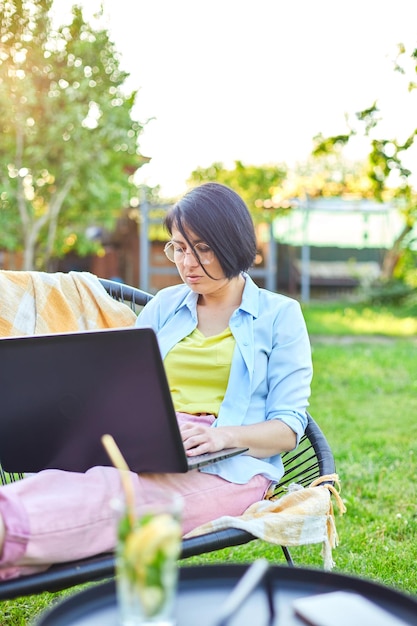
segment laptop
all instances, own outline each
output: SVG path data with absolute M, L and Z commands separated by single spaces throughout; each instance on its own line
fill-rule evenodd
M 111 434 L 133 472 L 182 473 L 245 452 L 245 448 L 235 448 L 187 458 L 182 441 L 164 367 L 155 333 L 151 328 L 129 328 L 125 329 L 109 329 L 58 334 L 0 338 L 0 463 L 6 472 L 32 473 L 45 469 L 56 469 L 83 472 L 94 466 L 112 465 L 101 441 L 102 434 Z

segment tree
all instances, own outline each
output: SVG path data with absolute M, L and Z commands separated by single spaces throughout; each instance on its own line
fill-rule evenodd
M 331 153 L 311 156 L 303 162 L 299 162 L 289 173 L 283 185 L 282 194 L 290 199 L 295 198 L 306 198 L 313 199 L 318 198 L 343 197 L 347 199 L 358 198 L 373 198 L 374 196 L 366 170 L 366 164 L 359 161 L 348 161 L 341 152 L 335 150 Z
M 0 0 L 0 130 L 2 138 L 0 146 L 0 247 L 11 251 L 24 250 L 24 269 L 47 269 L 50 258 L 61 256 L 71 250 L 83 255 L 97 249 L 98 243 L 88 236 L 89 228 L 111 228 L 121 207 L 127 205 L 132 189 L 131 176 L 146 160 L 140 153 L 137 141 L 144 127 L 131 116 L 136 93 L 125 93 L 123 88 L 127 74 L 120 69 L 119 57 L 106 29 L 100 28 L 99 15 L 96 28 L 85 22 L 80 7 L 73 7 L 70 24 L 54 28 L 50 15 L 52 0 Z
M 222 163 L 217 162 L 206 168 L 198 168 L 192 172 L 188 183 L 197 184 L 210 181 L 217 181 L 233 188 L 245 201 L 256 223 L 270 223 L 281 212 L 289 210 L 287 202 L 283 202 L 279 192 L 281 184 L 285 180 L 287 173 L 286 166 L 260 165 L 245 165 L 239 161 L 235 161 L 234 169 L 225 169 Z
M 356 136 L 361 135 L 367 137 L 370 143 L 366 173 L 371 185 L 371 191 L 376 199 L 383 201 L 394 200 L 401 209 L 404 219 L 404 227 L 396 239 L 392 247 L 385 256 L 382 269 L 382 278 L 388 280 L 392 278 L 402 256 L 414 246 L 416 241 L 416 236 L 414 232 L 417 219 L 417 193 L 410 182 L 412 172 L 404 163 L 407 156 L 415 144 L 417 133 L 417 128 L 411 129 L 406 140 L 400 141 L 395 138 L 380 138 L 377 128 L 380 121 L 379 110 L 376 101 L 368 108 L 355 114 L 354 118 L 349 120 L 349 127 L 346 133 L 326 138 L 320 135 L 314 138 L 314 147 L 313 154 L 317 156 L 333 153 L 342 149 Z M 413 79 L 417 71 L 417 48 L 411 52 L 410 57 L 413 78 L 408 81 L 408 88 L 410 92 L 417 88 L 417 84 Z M 395 70 L 406 75 L 404 65 L 406 50 L 401 43 L 398 48 L 398 56 L 395 63 Z

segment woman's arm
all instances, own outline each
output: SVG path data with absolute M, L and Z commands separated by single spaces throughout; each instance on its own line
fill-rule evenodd
M 231 447 L 245 447 L 249 448 L 248 454 L 258 458 L 266 458 L 296 448 L 296 435 L 292 429 L 280 420 L 274 419 L 262 423 L 240 426 L 229 426 L 213 428 L 189 422 L 181 426 L 181 432 L 184 445 L 187 455 L 191 456 L 208 452 L 212 452 Z

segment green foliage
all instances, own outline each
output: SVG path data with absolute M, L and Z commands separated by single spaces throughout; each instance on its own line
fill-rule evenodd
M 409 314 L 413 313 L 409 305 L 412 296 L 416 293 L 416 289 L 412 287 L 402 280 L 391 279 L 390 281 L 378 282 L 372 285 L 367 292 L 367 299 L 371 305 L 381 306 L 386 305 L 397 305 L 404 306 L 409 309 Z
M 210 181 L 216 181 L 232 188 L 243 198 L 252 214 L 254 221 L 258 223 L 269 223 L 280 214 L 288 211 L 288 203 L 283 204 L 278 197 L 279 193 L 279 188 L 286 176 L 287 172 L 284 166 L 264 166 L 246 165 L 237 160 L 233 169 L 225 169 L 222 163 L 214 163 L 207 168 L 198 168 L 192 172 L 189 183 L 195 185 Z
M 27 270 L 36 262 L 37 268 L 44 268 L 51 256 L 61 256 L 70 250 L 87 253 L 95 249 L 97 244 L 86 239 L 85 230 L 90 225 L 111 229 L 121 207 L 127 204 L 132 190 L 130 175 L 146 161 L 139 155 L 138 140 L 143 127 L 131 117 L 136 93 L 125 93 L 124 84 L 127 74 L 120 69 L 119 58 L 107 31 L 85 23 L 80 7 L 73 7 L 71 24 L 53 28 L 49 14 L 52 0 L 18 3 L 0 0 L 0 130 L 2 137 L 0 149 L 0 246 L 10 250 L 25 249 Z
M 328 144 L 329 140 L 323 139 L 323 145 L 307 160 L 298 164 L 293 172 L 284 184 L 287 188 L 285 194 L 293 197 L 302 198 L 307 197 L 311 199 L 318 198 L 340 197 L 348 199 L 369 198 L 375 198 L 367 178 L 366 169 L 364 162 L 352 162 L 344 158 L 341 150 L 336 149 L 330 152 L 322 147 Z
M 395 201 L 402 212 L 404 217 L 404 227 L 394 243 L 391 253 L 385 256 L 383 268 L 383 277 L 388 280 L 394 276 L 396 265 L 406 249 L 410 249 L 410 241 L 415 241 L 415 235 L 410 237 L 417 220 L 417 193 L 410 181 L 413 172 L 405 163 L 410 150 L 414 146 L 417 135 L 417 128 L 411 128 L 407 138 L 401 142 L 395 137 L 386 138 L 378 136 L 378 126 L 382 118 L 376 102 L 369 107 L 356 113 L 353 120 L 348 120 L 348 132 L 325 138 L 321 135 L 315 137 L 313 154 L 319 156 L 340 152 L 341 148 L 357 136 L 363 136 L 369 139 L 369 151 L 367 161 L 367 176 L 370 183 L 373 197 L 381 201 Z M 417 87 L 414 77 L 417 70 L 417 47 L 409 55 L 410 66 L 409 71 L 411 77 L 408 81 L 408 90 L 411 91 Z M 405 47 L 400 44 L 398 57 L 395 66 L 396 71 L 408 75 L 400 61 L 406 53 Z
M 322 134 L 319 134 L 313 138 L 314 144 L 314 148 L 312 152 L 313 156 L 317 156 L 317 157 L 330 154 L 337 148 L 341 148 L 347 144 L 350 138 L 350 134 L 342 134 L 334 136 L 329 138 L 325 138 Z

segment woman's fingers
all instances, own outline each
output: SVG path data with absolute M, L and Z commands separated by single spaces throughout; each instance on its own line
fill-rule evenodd
M 193 455 L 202 453 L 215 451 L 220 449 L 216 443 L 216 434 L 212 428 L 187 423 L 182 425 L 180 429 L 184 446 L 187 452 Z

